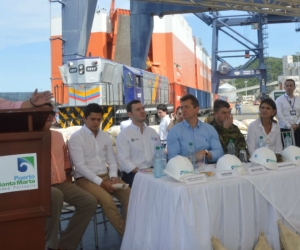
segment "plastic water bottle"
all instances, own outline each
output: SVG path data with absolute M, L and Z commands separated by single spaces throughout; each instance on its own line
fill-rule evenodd
M 263 139 L 263 136 L 260 136 L 258 143 L 258 148 L 263 147 L 265 147 L 265 143 Z
M 286 148 L 292 145 L 292 139 L 290 138 L 290 134 L 287 134 L 284 140 L 284 142 L 285 148 Z
M 161 149 L 160 151 L 161 157 L 162 171 L 162 175 L 164 175 L 164 171 L 166 167 L 167 163 L 167 158 L 166 160 L 167 155 L 165 153 L 165 149 L 163 145 L 161 145 Z
M 231 140 L 230 138 L 229 143 L 227 147 L 228 154 L 233 155 L 235 155 L 235 146 L 232 139 Z
M 192 142 L 190 142 L 189 145 L 187 152 L 187 156 L 188 158 L 191 162 L 194 168 L 195 168 L 195 152 L 194 147 Z
M 162 164 L 161 159 L 160 148 L 158 145 L 156 148 L 154 160 L 154 177 L 156 178 L 160 178 L 162 175 Z

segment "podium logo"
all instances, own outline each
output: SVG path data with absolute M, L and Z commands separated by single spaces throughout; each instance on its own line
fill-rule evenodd
M 31 167 L 34 168 L 34 157 L 32 156 L 27 157 L 17 158 L 18 164 L 18 171 L 21 172 L 26 172 L 30 166 Z

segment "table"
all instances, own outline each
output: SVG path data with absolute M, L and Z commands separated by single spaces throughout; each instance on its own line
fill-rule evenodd
M 279 235 L 277 223 L 279 219 L 288 227 L 300 233 L 300 166 L 293 169 L 280 171 L 275 169 L 264 174 L 256 175 L 246 175 L 233 178 L 220 180 L 215 177 L 208 177 L 208 182 L 200 184 L 188 185 L 178 182 L 167 176 L 155 180 L 152 174 L 142 173 L 136 174 L 131 192 L 125 233 L 121 248 L 123 250 L 208 250 L 212 249 L 211 237 L 215 235 L 227 249 L 234 250 L 252 250 L 255 246 L 260 233 L 264 232 L 270 245 L 273 250 L 280 250 Z

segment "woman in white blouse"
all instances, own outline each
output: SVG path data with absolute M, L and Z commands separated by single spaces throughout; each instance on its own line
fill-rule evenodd
M 282 146 L 280 130 L 279 126 L 274 119 L 277 112 L 276 105 L 272 99 L 268 98 L 262 101 L 259 107 L 259 111 L 260 117 L 249 125 L 247 139 L 247 145 L 250 155 L 252 155 L 254 150 L 258 147 L 258 143 L 261 135 L 265 144 L 265 145 L 277 154 L 281 154 L 282 150 Z

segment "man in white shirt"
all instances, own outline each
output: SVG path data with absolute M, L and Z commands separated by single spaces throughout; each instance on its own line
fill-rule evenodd
M 295 90 L 296 87 L 295 82 L 293 79 L 288 79 L 285 81 L 284 88 L 286 92 L 286 93 L 276 99 L 277 115 L 278 120 L 281 131 L 286 131 L 293 130 L 295 134 L 296 145 L 298 145 L 299 144 L 297 139 L 298 135 L 300 132 L 298 128 L 299 128 L 300 118 L 300 98 L 296 96 L 293 94 Z
M 166 145 L 166 142 L 168 133 L 168 129 L 167 129 L 170 123 L 170 118 L 167 111 L 167 106 L 164 104 L 159 104 L 157 107 L 157 112 L 160 119 L 159 129 L 159 133 L 160 139 L 162 142 L 162 144 Z
M 160 140 L 158 135 L 156 131 L 145 124 L 146 118 L 146 114 L 145 109 L 142 103 L 138 100 L 133 100 L 127 104 L 127 109 L 128 115 L 132 121 L 131 125 L 123 129 L 118 136 L 116 144 L 117 146 L 117 152 L 120 168 L 122 172 L 122 180 L 127 183 L 131 186 L 133 182 L 135 174 L 137 173 L 139 169 L 144 169 L 153 166 L 153 162 L 155 153 L 155 147 L 160 145 Z
M 122 237 L 124 235 L 128 203 L 130 192 L 130 188 L 124 189 L 116 189 L 113 184 L 121 183 L 125 183 L 119 179 L 117 174 L 118 168 L 109 135 L 99 129 L 102 120 L 103 110 L 98 104 L 93 103 L 88 105 L 85 109 L 83 118 L 85 125 L 79 130 L 72 135 L 68 143 L 69 147 L 70 155 L 76 170 L 75 175 L 77 185 L 95 196 L 102 208 L 105 215 L 112 225 Z M 124 213 L 122 216 L 113 200 L 112 195 L 118 199 L 122 205 Z

